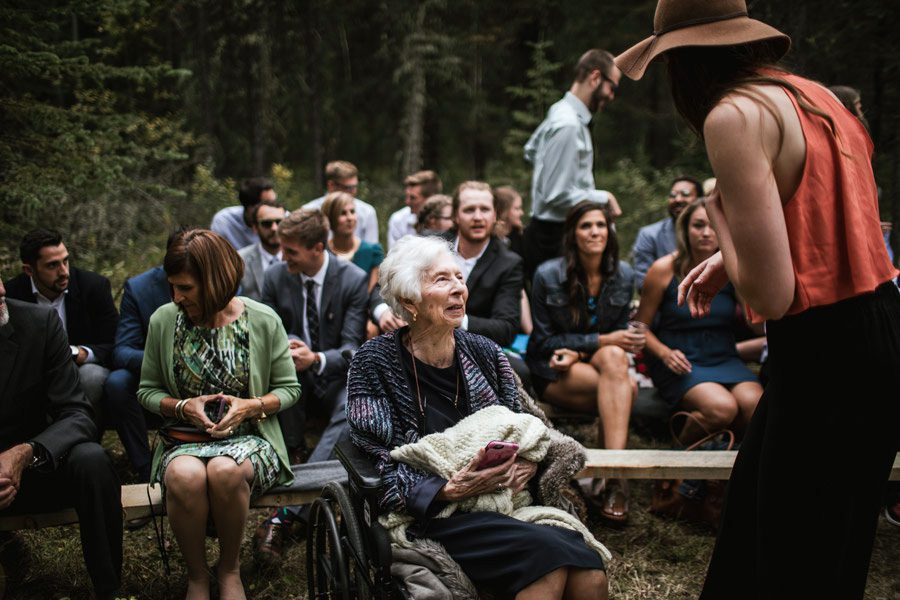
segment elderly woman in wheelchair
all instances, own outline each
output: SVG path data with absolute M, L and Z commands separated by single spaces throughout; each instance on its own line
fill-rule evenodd
M 389 530 L 394 548 L 440 548 L 428 540 L 438 542 L 476 588 L 504 598 L 537 598 L 606 599 L 609 593 L 604 563 L 611 555 L 576 518 L 562 509 L 566 505 L 559 492 L 578 460 L 554 451 L 563 436 L 548 428 L 540 418 L 523 413 L 516 379 L 504 354 L 494 342 L 460 329 L 466 315 L 467 287 L 447 242 L 434 238 L 406 238 L 398 242 L 381 265 L 380 283 L 383 299 L 410 325 L 369 341 L 357 353 L 350 368 L 347 407 L 352 442 L 373 461 L 382 481 L 379 496 L 380 523 Z M 494 440 L 516 442 L 519 450 L 494 466 L 484 467 L 485 443 Z M 557 507 L 533 504 L 532 493 L 544 501 L 551 495 Z

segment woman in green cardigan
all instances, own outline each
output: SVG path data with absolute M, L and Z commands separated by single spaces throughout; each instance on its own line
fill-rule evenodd
M 167 418 L 161 432 L 167 441 L 156 448 L 150 481 L 162 484 L 169 519 L 186 564 L 188 579 L 187 600 L 208 600 L 210 596 L 205 544 L 207 521 L 211 518 L 219 535 L 220 553 L 217 571 L 221 598 L 245 598 L 239 570 L 239 552 L 251 496 L 259 495 L 271 487 L 292 482 L 292 474 L 276 413 L 296 403 L 301 392 L 288 349 L 288 340 L 279 317 L 267 306 L 235 295 L 243 273 L 243 261 L 226 240 L 208 230 L 196 229 L 183 232 L 169 247 L 164 263 L 174 302 L 158 309 L 150 320 L 138 398 L 144 407 Z

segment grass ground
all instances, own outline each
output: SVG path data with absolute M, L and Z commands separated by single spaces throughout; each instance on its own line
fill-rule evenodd
M 611 529 L 592 516 L 588 518 L 591 530 L 615 555 L 609 567 L 612 597 L 617 600 L 658 599 L 685 600 L 697 598 L 714 541 L 714 535 L 707 530 L 684 523 L 662 520 L 647 513 L 653 483 L 635 480 L 631 485 L 632 496 L 630 524 L 622 528 Z M 90 597 L 90 583 L 83 567 L 77 525 L 21 533 L 30 553 L 30 566 L 18 572 L 9 572 L 6 600 L 82 600 Z M 166 538 L 171 546 L 169 556 L 172 572 L 170 578 L 165 576 L 152 526 L 124 534 L 125 549 L 122 597 L 131 600 L 165 600 L 184 597 L 185 575 L 179 551 L 166 521 Z M 275 572 L 258 570 L 252 556 L 250 540 L 256 524 L 266 516 L 262 511 L 253 511 L 245 533 L 242 570 L 248 598 L 256 600 L 299 600 L 306 597 L 305 548 L 302 542 L 288 547 L 282 570 Z M 882 518 L 879 523 L 866 594 L 866 600 L 900 600 L 900 529 L 889 524 Z M 126 480 L 127 463 L 114 433 L 107 432 L 104 442 Z M 214 539 L 207 542 L 210 564 L 215 563 L 217 550 Z M 647 446 L 647 440 L 634 438 L 634 446 Z

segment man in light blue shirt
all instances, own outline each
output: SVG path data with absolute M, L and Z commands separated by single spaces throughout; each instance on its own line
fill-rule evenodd
M 373 206 L 356 197 L 359 183 L 357 166 L 347 161 L 332 161 L 327 164 L 325 170 L 327 193 L 338 192 L 345 192 L 354 196 L 355 209 L 357 218 L 356 234 L 360 239 L 373 244 L 379 244 L 379 229 L 376 210 Z M 320 210 L 326 196 L 322 196 L 305 204 L 302 208 L 316 209 Z
M 220 210 L 214 215 L 210 226 L 210 230 L 222 236 L 237 250 L 259 242 L 259 238 L 251 225 L 251 214 L 254 207 L 262 200 L 278 200 L 272 181 L 266 178 L 259 177 L 248 179 L 243 181 L 239 190 L 239 205 L 227 207 Z
M 688 176 L 677 176 L 672 184 L 668 196 L 667 208 L 669 216 L 652 224 L 642 227 L 639 231 L 632 249 L 632 263 L 635 273 L 637 288 L 641 288 L 647 272 L 654 261 L 676 250 L 675 221 L 684 209 L 702 195 L 702 186 L 698 180 Z
M 530 279 L 540 262 L 561 255 L 562 224 L 569 209 L 582 200 L 590 200 L 609 205 L 613 218 L 622 214 L 612 193 L 596 189 L 593 176 L 593 149 L 589 124 L 593 115 L 614 98 L 621 74 L 609 52 L 593 49 L 586 52 L 579 60 L 575 70 L 575 80 L 564 97 L 550 108 L 545 119 L 534 132 L 525 146 L 525 158 L 534 165 L 532 181 L 532 218 L 524 233 L 525 260 L 526 276 Z

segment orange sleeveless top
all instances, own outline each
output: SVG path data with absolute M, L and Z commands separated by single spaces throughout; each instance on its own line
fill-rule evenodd
M 833 120 L 837 137 L 826 120 L 799 107 L 793 95 L 788 93 L 798 115 L 806 143 L 806 157 L 801 181 L 794 195 L 783 207 L 796 282 L 794 301 L 786 314 L 793 315 L 813 307 L 827 305 L 874 290 L 898 274 L 888 256 L 881 231 L 876 187 L 871 162 L 873 144 L 862 124 L 821 85 L 800 77 L 773 71 L 772 76 L 786 80 L 804 94 L 807 102 L 829 114 Z M 750 311 L 753 322 L 761 322 L 761 318 Z

